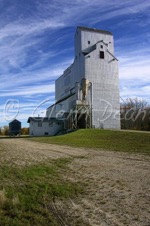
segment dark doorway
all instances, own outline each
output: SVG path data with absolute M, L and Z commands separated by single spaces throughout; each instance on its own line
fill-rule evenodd
M 78 115 L 77 119 L 78 117 L 77 126 L 77 127 L 82 129 L 83 128 L 87 128 L 86 125 L 86 114 L 81 114 L 83 115 L 79 114 Z

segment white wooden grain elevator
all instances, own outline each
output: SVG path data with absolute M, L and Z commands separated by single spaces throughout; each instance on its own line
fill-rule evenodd
M 67 131 L 80 128 L 87 128 L 120 129 L 120 117 L 119 88 L 119 84 L 118 61 L 114 53 L 114 43 L 113 34 L 108 31 L 84 27 L 77 27 L 75 35 L 75 54 L 73 62 L 55 82 L 55 104 L 48 108 L 46 114 L 47 121 L 53 120 L 60 121 L 61 126 L 60 131 L 62 130 L 62 122 L 63 124 L 63 130 Z M 53 127 L 55 134 L 59 132 L 58 125 L 56 131 Z M 56 123 L 53 124 L 55 127 Z
M 120 129 L 120 121 L 119 114 L 120 110 L 119 97 L 119 84 L 118 61 L 114 54 L 114 42 L 112 32 L 84 27 L 77 27 L 75 35 L 75 56 L 73 64 L 64 71 L 63 75 L 58 78 L 55 83 L 55 89 L 56 104 L 47 109 L 47 117 L 56 117 L 65 120 L 65 125 L 68 129 L 79 128 L 104 128 Z

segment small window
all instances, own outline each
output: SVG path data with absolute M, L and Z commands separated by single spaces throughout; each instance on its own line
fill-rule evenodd
M 103 59 L 104 59 L 104 51 L 100 51 L 100 58 Z
M 99 46 L 103 49 L 103 45 Z
M 40 122 L 38 122 L 38 127 L 42 127 L 42 123 Z
M 90 41 L 88 41 L 88 44 L 90 44 Z
M 45 135 L 49 135 L 48 132 L 45 132 L 44 136 Z

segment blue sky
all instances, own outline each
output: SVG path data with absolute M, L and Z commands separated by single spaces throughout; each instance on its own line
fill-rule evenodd
M 143 98 L 149 102 L 150 96 L 150 34 L 149 30 L 150 24 L 150 2 L 146 0 L 141 1 L 137 0 L 127 1 L 113 0 L 75 0 L 73 1 L 67 0 L 0 0 L 0 126 L 7 125 L 15 117 L 23 122 L 23 126 L 27 126 L 26 121 L 29 116 L 44 116 L 46 108 L 55 102 L 55 91 L 54 82 L 73 61 L 74 55 L 74 34 L 77 26 L 84 26 L 107 30 L 111 31 L 114 35 L 115 43 L 115 54 L 119 61 L 120 87 L 120 96 L 124 99 L 131 97 Z

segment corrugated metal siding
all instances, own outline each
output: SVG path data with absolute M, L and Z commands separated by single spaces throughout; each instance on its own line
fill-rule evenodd
M 73 96 L 57 104 L 56 105 L 53 110 L 52 117 L 55 117 L 59 110 L 63 110 L 66 112 L 70 112 L 71 109 L 74 109 L 74 104 L 78 96 L 81 97 L 82 96 L 82 92 L 76 89 L 77 81 L 80 87 L 81 80 L 84 78 L 88 79 L 92 84 L 92 89 L 87 96 L 87 100 L 86 101 L 90 103 L 91 94 L 92 92 L 92 124 L 97 128 L 101 128 L 102 126 L 105 128 L 111 128 L 120 129 L 120 122 L 118 114 L 120 110 L 119 97 L 119 85 L 118 64 L 117 59 L 113 57 L 114 53 L 114 43 L 113 36 L 108 32 L 102 32 L 91 29 L 84 29 L 79 27 L 75 36 L 75 59 L 73 65 L 65 71 L 63 75 L 56 81 L 56 101 L 58 101 L 62 98 L 70 94 L 72 88 L 75 88 L 77 93 Z M 85 50 L 91 46 L 91 51 L 88 55 L 81 53 Z M 100 59 L 100 51 L 104 51 L 104 59 Z M 51 114 L 52 108 L 47 110 L 47 118 Z M 92 48 L 93 44 L 97 47 Z
M 99 40 L 97 39 L 102 40 L 106 43 L 110 43 L 107 46 L 100 42 L 97 46 L 96 50 L 91 53 L 86 57 L 85 66 L 85 76 L 88 80 L 92 82 L 93 88 L 93 92 L 92 114 L 93 124 L 96 128 L 100 128 L 102 123 L 104 128 L 113 128 L 120 129 L 120 120 L 116 119 L 116 113 L 120 111 L 119 98 L 119 91 L 118 68 L 118 63 L 116 59 L 114 60 L 113 56 L 107 52 L 107 48 L 114 55 L 113 37 L 109 35 L 101 34 L 94 35 L 87 32 L 83 32 L 82 39 L 84 49 L 87 47 L 87 41 L 90 39 L 93 44 Z M 104 50 L 104 59 L 100 59 L 99 52 Z M 100 48 L 102 44 L 103 48 Z

